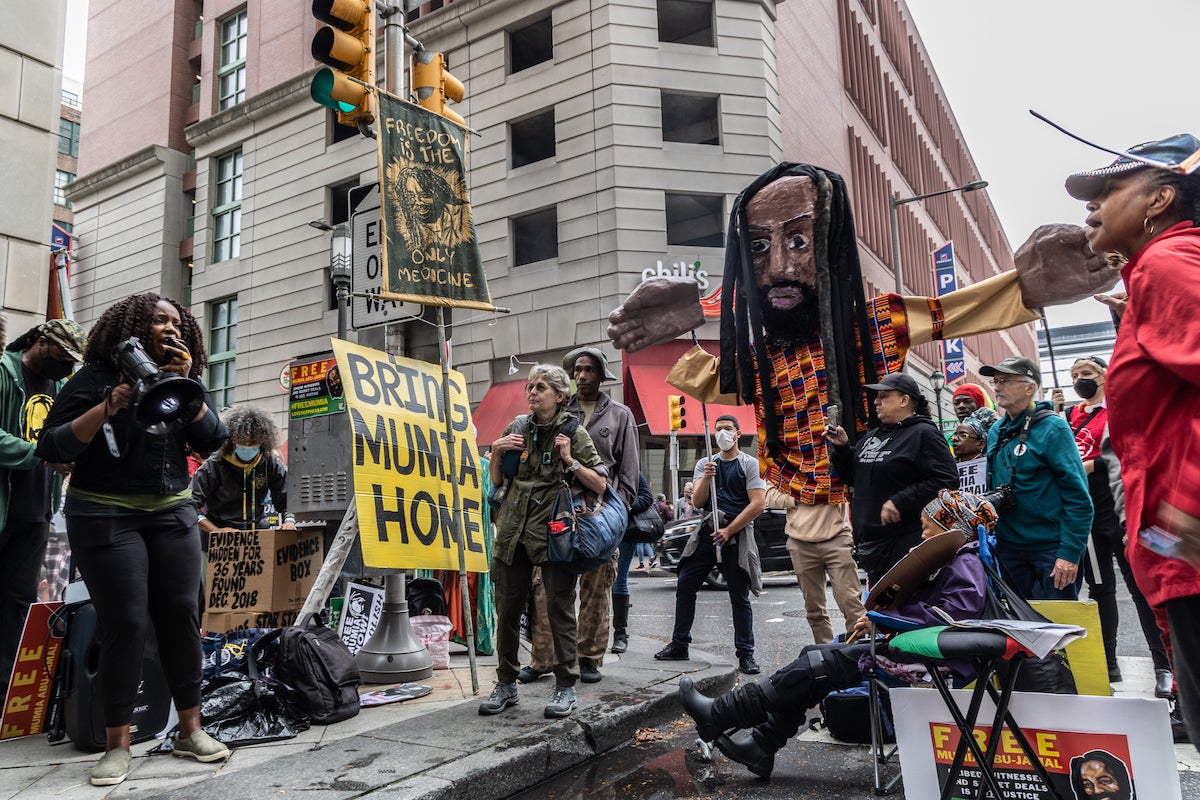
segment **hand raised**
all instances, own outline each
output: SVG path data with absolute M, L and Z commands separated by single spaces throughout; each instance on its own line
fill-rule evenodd
M 648 279 L 639 284 L 624 302 L 609 314 L 608 335 L 618 349 L 636 352 L 654 344 L 671 340 L 702 325 L 704 321 L 703 311 L 700 305 L 698 285 L 694 279 L 662 276 Z

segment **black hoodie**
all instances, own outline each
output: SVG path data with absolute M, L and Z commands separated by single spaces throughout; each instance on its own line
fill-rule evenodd
M 920 536 L 920 512 L 941 488 L 958 489 L 959 480 L 956 463 L 946 442 L 930 418 L 914 414 L 894 425 L 881 425 L 859 440 L 855 448 L 833 446 L 830 450 L 833 467 L 848 486 L 852 486 L 851 519 L 856 543 Z M 890 499 L 902 515 L 899 522 L 888 524 L 881 523 L 881 508 Z

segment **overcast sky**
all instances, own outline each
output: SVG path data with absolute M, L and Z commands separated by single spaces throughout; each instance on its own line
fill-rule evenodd
M 1032 107 L 1081 136 L 1116 149 L 1182 132 L 1200 134 L 1200 103 L 1197 99 L 1197 33 L 1200 29 L 1200 0 L 906 0 L 973 156 L 1014 250 L 1037 225 L 1052 222 L 1083 223 L 1083 204 L 1066 196 L 1062 182 L 1069 172 L 1106 165 L 1112 157 L 1071 140 L 1027 114 Z M 83 81 L 88 0 L 69 0 L 64 75 Z M 1052 325 L 1107 319 L 1107 311 L 1087 300 L 1068 309 L 1051 310 Z M 814 0 L 785 0 L 793 4 Z
M 1028 114 L 1031 107 L 1088 140 L 1118 150 L 1185 131 L 1200 135 L 1200 103 L 1197 99 L 1197 33 L 1200 29 L 1200 0 L 906 0 L 968 145 L 1014 250 L 1040 224 L 1051 222 L 1083 223 L 1084 205 L 1065 194 L 1062 181 L 1070 172 L 1107 165 L 1114 157 L 1073 141 Z M 1108 319 L 1108 312 L 1091 300 L 1069 308 L 1049 311 L 1051 325 Z

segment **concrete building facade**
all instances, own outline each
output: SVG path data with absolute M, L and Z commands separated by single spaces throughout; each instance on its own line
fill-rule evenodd
M 650 271 L 696 271 L 711 292 L 720 286 L 726 220 L 735 196 L 751 179 L 782 159 L 818 163 L 843 173 L 852 193 L 869 292 L 892 289 L 888 199 L 949 189 L 980 178 L 902 0 L 663 0 L 653 3 L 610 0 L 463 0 L 431 3 L 410 13 L 409 32 L 430 49 L 446 52 L 452 71 L 468 86 L 461 112 L 474 130 L 467 161 L 478 240 L 494 302 L 511 314 L 454 313 L 453 365 L 465 373 L 474 404 L 509 380 L 512 362 L 558 361 L 573 346 L 602 343 L 623 379 L 612 394 L 633 401 L 636 380 L 670 354 L 627 363 L 606 344 L 606 316 Z M 80 175 L 71 188 L 79 255 L 73 290 L 79 317 L 87 322 L 127 293 L 152 290 L 187 300 L 216 344 L 209 382 L 222 402 L 255 401 L 283 415 L 287 402 L 278 377 L 290 358 L 326 349 L 337 320 L 328 275 L 328 236 L 306 225 L 311 220 L 344 221 L 347 190 L 376 180 L 375 144 L 342 128 L 308 97 L 314 65 L 308 45 L 318 26 L 301 0 L 276 0 L 270 8 L 231 0 L 184 0 L 148 6 L 128 0 L 92 0 Z M 975 191 L 902 206 L 899 220 L 905 292 L 932 294 L 929 252 L 952 238 L 960 255 L 960 284 L 980 279 L 1011 266 L 1011 250 L 985 193 Z M 137 52 L 152 90 L 143 97 L 144 125 L 110 110 L 126 103 L 121 75 L 134 49 L 121 38 L 136 18 L 139 41 L 152 33 L 156 43 Z M 1008 352 L 1033 352 L 1033 331 L 1025 328 L 968 341 L 968 370 Z M 649 450 L 661 449 L 660 386 L 637 398 Z M 433 338 L 428 324 L 409 322 L 390 331 L 389 346 L 409 355 Z M 916 350 L 910 370 L 924 377 L 939 364 L 935 346 Z M 715 319 L 699 335 L 715 340 Z M 378 329 L 366 337 L 382 345 Z
M 5 76 L 0 93 L 0 139 L 5 145 L 0 151 L 0 179 L 7 191 L 6 203 L 0 204 L 0 298 L 10 333 L 18 334 L 44 319 L 48 284 L 55 167 L 59 128 L 59 101 L 62 83 L 61 64 L 65 16 L 65 0 L 12 0 L 5 5 L 5 24 L 0 27 L 0 70 Z

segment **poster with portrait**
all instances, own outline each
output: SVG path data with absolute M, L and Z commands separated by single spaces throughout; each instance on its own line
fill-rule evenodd
M 335 358 L 325 358 L 310 362 L 292 364 L 289 368 L 289 415 L 292 420 L 345 412 L 346 405 L 339 371 Z
M 405 358 L 333 338 L 333 348 L 340 368 L 348 407 L 354 490 L 364 565 L 388 569 L 420 568 L 458 570 L 460 529 L 467 572 L 487 572 L 484 520 L 484 481 L 488 479 L 480 467 L 463 374 L 449 369 L 449 405 L 444 402 L 442 369 L 438 365 Z M 454 506 L 456 486 L 461 509 Z M 447 418 L 454 437 L 448 435 Z
M 1182 796 L 1166 701 L 1150 699 L 1015 693 L 1010 710 L 1062 798 L 1086 798 L 1178 800 Z M 937 692 L 926 688 L 903 688 L 890 690 L 907 797 L 938 797 L 948 778 L 961 734 Z M 1004 796 L 1031 800 L 1051 800 L 1054 796 L 1034 768 L 1008 727 L 998 733 L 994 769 Z M 963 769 L 953 784 L 950 798 L 976 797 L 984 777 L 969 752 Z M 973 735 L 985 752 L 993 734 L 991 723 L 994 706 L 986 701 Z M 971 692 L 952 691 L 961 710 L 966 711 Z
M 384 602 L 384 590 L 367 584 L 348 582 L 337 629 L 339 636 L 352 654 L 356 655 L 375 632 L 381 616 Z
M 378 146 L 381 180 L 381 201 L 385 234 L 383 242 L 383 299 L 441 306 L 493 310 L 473 224 L 464 166 L 467 130 L 441 116 L 379 90 Z

